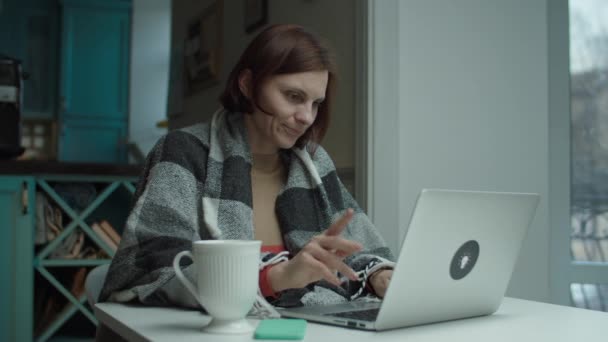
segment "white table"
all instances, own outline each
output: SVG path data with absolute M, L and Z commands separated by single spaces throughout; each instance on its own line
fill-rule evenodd
M 419 341 L 448 342 L 465 341 L 506 341 L 510 342 L 537 341 L 600 341 L 606 339 L 606 328 L 608 324 L 608 313 L 573 308 L 511 298 L 505 298 L 499 310 L 494 315 L 380 332 L 361 331 L 313 323 L 309 322 L 304 341 L 346 341 L 351 342 L 366 341 L 401 341 L 414 342 Z M 172 342 L 203 341 L 253 341 L 253 334 L 239 335 L 210 335 L 202 332 L 201 327 L 208 323 L 209 317 L 198 312 L 177 309 L 134 306 L 112 303 L 100 303 L 95 306 L 95 314 L 101 322 L 129 341 L 168 341 Z M 252 324 L 257 324 L 257 320 L 252 320 Z

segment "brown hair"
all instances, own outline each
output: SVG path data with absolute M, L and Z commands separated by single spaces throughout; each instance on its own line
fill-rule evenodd
M 333 54 L 328 45 L 317 36 L 298 25 L 282 24 L 270 26 L 255 37 L 247 47 L 230 73 L 224 90 L 219 99 L 222 105 L 228 110 L 234 112 L 252 113 L 257 105 L 260 85 L 273 75 L 328 70 L 328 81 L 325 99 L 320 105 L 314 122 L 304 135 L 297 140 L 296 146 L 302 148 L 308 145 L 308 141 L 315 143 L 308 147 L 312 154 L 323 138 L 328 128 L 330 119 L 330 106 L 335 92 L 336 72 Z M 242 93 L 239 87 L 239 77 L 244 70 L 251 70 L 251 101 Z

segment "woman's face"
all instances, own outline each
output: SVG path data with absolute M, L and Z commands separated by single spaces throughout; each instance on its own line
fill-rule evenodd
M 317 115 L 318 108 L 325 97 L 328 80 L 328 70 L 279 75 L 274 76 L 260 85 L 259 94 L 257 101 L 258 105 L 271 115 L 266 114 L 258 108 L 250 115 L 246 115 L 246 123 L 252 152 L 265 154 L 274 153 L 281 149 L 288 149 L 294 146 L 297 141 L 313 123 Z M 247 80 L 241 84 L 247 84 Z

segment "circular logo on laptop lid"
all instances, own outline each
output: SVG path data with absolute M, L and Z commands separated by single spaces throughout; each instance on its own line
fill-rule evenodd
M 455 280 L 459 280 L 463 278 L 469 274 L 474 267 L 478 258 L 480 249 L 479 244 L 474 240 L 470 240 L 463 244 L 456 252 L 452 259 L 450 267 L 450 273 L 451 277 Z

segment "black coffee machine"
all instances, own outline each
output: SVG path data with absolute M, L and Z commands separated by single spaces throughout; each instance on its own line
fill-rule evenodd
M 12 159 L 17 157 L 22 154 L 24 150 L 21 146 L 21 115 L 23 99 L 22 88 L 22 78 L 21 61 L 0 54 L 0 159 Z

